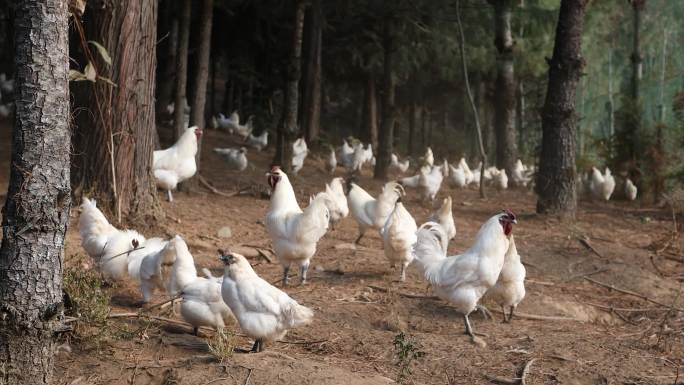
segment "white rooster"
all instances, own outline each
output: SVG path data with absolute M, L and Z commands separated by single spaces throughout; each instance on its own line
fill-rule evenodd
M 427 222 L 420 227 L 417 233 L 417 242 L 414 248 L 415 262 L 438 297 L 450 302 L 463 317 L 467 334 L 475 339 L 468 315 L 477 308 L 478 302 L 487 291 L 495 285 L 503 266 L 506 252 L 509 246 L 509 237 L 512 231 L 513 224 L 517 223 L 515 215 L 509 210 L 492 217 L 482 225 L 476 236 L 472 247 L 460 255 L 447 257 L 445 246 L 446 234 L 440 225 L 434 222 Z
M 213 151 L 219 155 L 220 155 L 227 165 L 229 170 L 243 171 L 248 167 L 247 150 L 244 146 L 240 148 L 214 148 Z
M 302 137 L 295 140 L 292 146 L 293 153 L 292 154 L 292 170 L 295 176 L 297 175 L 299 171 L 303 168 L 304 162 L 309 152 L 308 147 L 304 138 Z
M 435 222 L 440 224 L 445 232 L 448 240 L 453 239 L 456 235 L 456 229 L 452 211 L 452 199 L 449 195 L 448 197 L 444 198 L 442 205 L 432 214 L 428 220 L 429 221 Z
M 390 167 L 396 169 L 399 173 L 403 174 L 407 172 L 407 171 L 410 166 L 410 162 L 408 158 L 406 159 L 402 162 L 400 162 L 398 156 L 392 152 L 391 156 L 391 160 Z
M 221 292 L 223 300 L 229 307 L 240 325 L 241 330 L 255 341 L 251 352 L 260 352 L 264 350 L 266 343 L 283 338 L 289 329 L 310 323 L 313 317 L 313 311 L 305 306 L 300 305 L 286 294 L 258 276 L 249 263 L 241 254 L 229 253 L 220 257 L 225 265 Z
M 388 218 L 385 224 L 382 232 L 384 252 L 390 263 L 391 267 L 395 267 L 398 263 L 400 266 L 400 281 L 405 281 L 406 269 L 413 259 L 413 246 L 417 240 L 416 236 L 417 226 L 414 219 L 404 206 L 399 197 L 395 205 L 394 209 Z
M 625 196 L 626 196 L 628 200 L 632 201 L 636 199 L 637 195 L 637 188 L 631 180 L 631 179 L 627 178 L 625 182 Z
M 394 182 L 388 182 L 384 186 L 382 191 L 376 200 L 363 189 L 354 183 L 350 183 L 347 199 L 351 215 L 356 221 L 359 227 L 359 235 L 355 241 L 357 245 L 364 235 L 368 228 L 373 228 L 379 230 L 383 228 L 389 216 L 394 209 L 396 201 L 405 194 L 404 188 L 401 184 Z
M 196 173 L 197 167 L 195 160 L 195 156 L 198 149 L 198 140 L 202 134 L 202 130 L 195 126 L 186 129 L 184 133 L 174 145 L 167 149 L 163 150 L 154 151 L 153 156 L 153 171 L 157 186 L 167 191 L 169 202 L 173 201 L 172 191 L 176 188 L 178 183 L 190 178 Z
M 504 263 L 501 272 L 495 285 L 487 292 L 486 296 L 501 306 L 503 314 L 503 322 L 511 322 L 516 307 L 522 301 L 525 296 L 525 290 L 524 281 L 526 274 L 526 270 L 520 259 L 520 256 L 517 251 L 513 235 L 511 235 L 509 247 L 504 258 Z M 506 309 L 510 309 L 509 315 L 506 314 Z
M 317 243 L 328 229 L 330 216 L 326 201 L 332 199 L 325 193 L 318 193 L 303 212 L 296 199 L 294 191 L 288 177 L 278 166 L 274 166 L 267 175 L 268 183 L 272 190 L 269 209 L 267 213 L 265 223 L 273 244 L 274 251 L 284 268 L 283 277 L 283 285 L 287 285 L 289 268 L 292 263 L 298 264 L 300 268 L 300 274 L 301 284 L 306 283 L 308 267 L 311 259 L 315 253 Z

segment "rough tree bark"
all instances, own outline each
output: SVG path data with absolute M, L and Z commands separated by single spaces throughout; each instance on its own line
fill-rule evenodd
M 574 218 L 577 205 L 575 180 L 576 176 L 575 154 L 576 148 L 576 117 L 575 110 L 576 90 L 584 63 L 581 53 L 581 41 L 587 0 L 562 0 L 557 25 L 553 55 L 549 62 L 549 78 L 545 103 L 542 112 L 542 127 L 543 133 L 540 163 L 536 186 L 538 196 L 537 213 L 559 214 L 561 217 Z
M 322 63 L 321 59 L 322 53 L 322 19 L 321 0 L 313 0 L 311 7 L 307 10 L 305 20 L 307 20 L 305 27 L 305 43 L 304 41 L 306 55 L 304 72 L 306 75 L 303 80 L 302 93 L 302 104 L 301 115 L 302 129 L 308 143 L 313 143 L 319 136 L 320 131 L 321 99 Z
M 51 383 L 54 359 L 55 335 L 61 325 L 63 313 L 62 288 L 63 247 L 70 212 L 70 148 L 68 72 L 68 2 L 57 0 L 25 0 L 16 3 L 15 24 L 16 106 L 9 188 L 2 222 L 3 236 L 0 254 L 0 383 L 22 385 Z
M 211 36 L 213 12 L 213 0 L 202 0 L 202 7 L 200 32 L 198 36 L 198 42 L 199 48 L 197 56 L 197 64 L 195 68 L 194 81 L 195 90 L 190 119 L 190 124 L 201 129 L 205 129 L 205 110 L 207 90 L 207 86 L 209 75 L 209 63 L 211 48 Z M 198 143 L 198 150 L 196 156 L 197 171 L 191 182 L 198 179 L 201 166 L 200 162 L 202 146 L 202 138 L 200 137 Z
M 393 57 L 395 53 L 394 20 L 390 17 L 386 17 L 383 24 L 383 47 L 384 55 L 383 72 L 383 92 L 382 115 L 382 121 L 379 134 L 379 140 L 377 151 L 376 163 L 373 178 L 383 180 L 387 179 L 393 146 L 394 135 L 395 111 L 395 81 L 393 71 Z
M 75 143 L 75 160 L 72 164 L 72 185 L 82 187 L 82 191 L 90 191 L 106 209 L 115 211 L 118 223 L 125 213 L 129 222 L 143 222 L 156 219 L 159 213 L 156 189 L 151 170 L 156 131 L 154 95 L 156 56 L 156 33 L 157 1 L 122 0 L 103 7 L 88 7 L 84 16 L 86 22 L 84 39 L 98 41 L 106 48 L 113 60 L 111 66 L 107 66 L 101 59 L 90 54 L 99 75 L 111 79 L 115 87 L 99 79 L 96 83 L 80 84 L 78 99 L 78 105 L 86 107 L 86 112 L 78 113 Z
M 292 39 L 287 74 L 287 83 L 285 89 L 283 115 L 280 123 L 278 127 L 278 135 L 279 139 L 273 163 L 281 166 L 286 173 L 290 172 L 292 164 L 292 145 L 298 133 L 298 126 L 297 122 L 299 99 L 299 83 L 301 76 L 301 61 L 304 17 L 307 4 L 305 0 L 294 0 L 295 4 L 295 10 Z
M 515 86 L 513 53 L 514 41 L 512 36 L 511 21 L 513 0 L 488 0 L 494 9 L 495 44 L 497 51 L 497 73 L 495 99 L 495 114 L 496 150 L 496 167 L 505 169 L 510 176 L 518 156 L 515 125 Z
M 174 94 L 174 140 L 178 139 L 182 134 L 185 128 L 184 120 L 185 108 L 185 103 L 187 100 L 187 80 L 188 52 L 192 4 L 191 0 L 183 0 L 180 8 L 179 37 L 176 58 L 176 84 Z

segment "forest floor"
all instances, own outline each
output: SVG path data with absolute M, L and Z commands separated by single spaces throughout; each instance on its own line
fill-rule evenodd
M 511 324 L 503 324 L 497 312 L 493 321 L 475 315 L 471 318 L 476 331 L 486 334 L 486 347 L 473 344 L 463 333 L 462 318 L 445 302 L 432 299 L 423 279 L 411 268 L 405 283 L 395 282 L 399 272 L 390 270 L 378 235 L 369 233 L 357 248 L 350 247 L 358 232 L 353 218 L 346 218 L 320 241 L 310 272 L 310 282 L 304 286 L 289 286 L 284 291 L 316 312 L 314 323 L 292 331 L 284 338 L 290 342 L 271 344 L 265 353 L 249 354 L 236 352 L 219 363 L 210 353 L 207 341 L 216 346 L 217 339 L 208 328 L 196 338 L 181 324 L 144 318 L 114 318 L 101 325 L 76 324 L 76 332 L 65 335 L 56 364 L 56 384 L 383 384 L 397 381 L 418 384 L 492 384 L 495 376 L 515 384 L 527 363 L 526 384 L 684 384 L 684 312 L 670 307 L 684 308 L 682 289 L 684 266 L 682 237 L 674 237 L 671 211 L 633 202 L 581 202 L 577 222 L 569 224 L 535 214 L 535 195 L 528 190 L 488 191 L 488 199 L 480 199 L 475 189 L 453 190 L 444 187 L 438 197 L 453 196 L 457 235 L 449 247 L 450 255 L 468 249 L 480 224 L 503 208 L 511 208 L 520 218 L 514 231 L 519 252 L 527 265 L 526 296 Z M 262 223 L 269 201 L 247 194 L 227 198 L 199 188 L 191 193 L 176 193 L 172 205 L 159 193 L 167 219 L 143 233 L 147 236 L 183 235 L 198 265 L 221 275 L 216 249 L 251 250 L 248 244 L 268 249 L 271 245 Z M 264 174 L 273 155 L 271 148 L 263 153 L 249 152 L 251 166 L 242 174 L 227 172 L 210 148 L 238 145 L 236 140 L 222 133 L 206 131 L 201 174 L 221 191 L 232 192 L 239 186 L 266 186 Z M 323 170 L 323 162 L 313 155 L 308 158 L 300 176 L 291 179 L 302 204 L 310 195 L 321 190 L 330 178 Z M 133 282 L 103 289 L 111 307 L 109 314 L 138 313 L 140 296 Z M 84 255 L 77 230 L 78 202 L 74 202 L 66 247 L 66 270 L 77 271 L 90 268 L 91 262 Z M 0 192 L 5 193 L 8 181 L 9 139 L 7 122 L 0 122 Z M 281 277 L 282 267 L 257 256 L 250 259 L 258 274 L 273 283 Z M 404 203 L 420 224 L 428 217 L 433 208 L 419 202 L 417 192 L 409 191 Z M 394 340 L 403 331 L 406 352 L 422 352 L 403 375 Z M 366 169 L 359 184 L 375 195 L 381 186 Z M 252 340 L 235 335 L 232 342 L 243 349 L 251 348 Z M 651 301 L 603 287 L 601 283 L 647 296 Z M 180 320 L 169 308 L 148 313 Z M 233 231 L 230 238 L 219 238 L 217 231 L 226 225 Z M 596 253 L 581 244 L 578 239 L 585 237 Z M 151 302 L 160 303 L 166 298 L 159 293 Z M 240 333 L 235 323 L 227 329 Z

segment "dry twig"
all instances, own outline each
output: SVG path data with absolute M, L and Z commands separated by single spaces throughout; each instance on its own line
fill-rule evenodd
M 625 294 L 637 297 L 652 303 L 674 310 L 681 312 L 684 312 L 684 309 L 678 308 L 673 305 L 671 306 L 658 301 L 646 296 L 629 290 L 623 289 L 618 288 L 612 285 L 600 282 L 593 279 L 585 276 L 584 279 L 588 280 L 588 281 L 600 286 L 619 292 Z

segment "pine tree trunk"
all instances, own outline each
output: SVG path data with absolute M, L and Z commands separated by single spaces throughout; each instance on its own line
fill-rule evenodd
M 524 91 L 524 83 L 522 79 L 519 79 L 516 94 L 516 129 L 518 137 L 518 150 L 520 154 L 524 154 L 526 151 L 525 140 L 526 138 L 525 133 L 525 129 L 526 103 Z
M 495 130 L 497 139 L 496 144 L 496 167 L 505 169 L 510 176 L 518 156 L 515 125 L 515 85 L 513 51 L 514 44 L 511 27 L 512 0 L 489 0 L 494 9 L 495 31 L 495 43 L 497 50 L 497 73 L 495 99 Z
M 394 136 L 395 110 L 395 81 L 393 72 L 394 68 L 393 59 L 395 47 L 393 25 L 394 21 L 387 17 L 384 22 L 383 31 L 383 48 L 384 54 L 383 73 L 383 92 L 382 121 L 379 133 L 376 162 L 373 178 L 383 180 L 387 179 L 393 146 Z
M 195 78 L 194 85 L 195 87 L 190 120 L 190 124 L 201 129 L 205 129 L 205 110 L 207 90 L 207 86 L 209 75 L 209 63 L 211 48 L 211 36 L 213 12 L 213 0 L 202 0 L 201 26 L 198 41 L 199 50 L 197 56 L 197 60 L 194 77 Z M 198 139 L 198 149 L 196 156 L 197 172 L 189 183 L 194 184 L 198 178 L 201 167 L 202 137 Z
M 176 82 L 174 100 L 174 140 L 177 140 L 182 134 L 185 128 L 185 104 L 187 100 L 187 83 L 188 61 L 188 52 L 192 4 L 192 0 L 181 0 L 180 9 L 179 32 L 179 37 L 176 60 Z
M 57 0 L 24 0 L 16 3 L 14 24 L 16 99 L 16 106 L 9 188 L 2 219 L 3 237 L 0 251 L 0 383 L 18 385 L 51 384 L 54 363 L 55 335 L 61 327 L 63 314 L 62 285 L 63 247 L 70 213 L 70 148 L 68 72 L 68 2 Z
M 576 116 L 575 109 L 576 91 L 584 63 L 581 53 L 581 41 L 587 0 L 562 0 L 557 25 L 553 55 L 549 62 L 549 79 L 546 98 L 542 113 L 542 126 L 543 132 L 541 153 L 536 188 L 538 196 L 537 213 L 558 214 L 563 217 L 574 218 L 577 205 L 576 194 L 576 167 L 575 162 L 576 140 Z
M 287 83 L 285 89 L 283 115 L 278 130 L 278 143 L 274 160 L 274 164 L 280 165 L 286 173 L 290 172 L 292 164 L 292 145 L 298 133 L 298 127 L 297 122 L 299 99 L 299 83 L 301 76 L 301 59 L 302 51 L 303 29 L 305 10 L 307 4 L 305 0 L 295 0 L 295 10 L 291 48 L 288 66 L 287 77 Z
M 307 20 L 305 27 L 305 49 L 306 55 L 304 72 L 306 75 L 303 80 L 302 93 L 302 104 L 301 119 L 303 132 L 308 143 L 312 143 L 319 138 L 321 107 L 321 92 L 322 64 L 321 60 L 322 42 L 322 21 L 321 0 L 314 0 L 311 7 L 307 10 L 305 20 Z
M 412 100 L 409 107 L 409 129 L 408 136 L 407 153 L 409 156 L 413 156 L 414 144 L 414 136 L 416 125 L 416 104 L 415 100 Z
M 157 1 L 120 0 L 110 7 L 88 7 L 84 19 L 88 21 L 85 27 L 86 39 L 101 42 L 113 59 L 111 67 L 106 65 L 97 55 L 94 63 L 99 75 L 110 79 L 116 86 L 112 86 L 100 79 L 95 83 L 81 82 L 77 99 L 79 106 L 85 106 L 87 112 L 78 113 L 74 143 L 76 158 L 72 165 L 73 180 L 72 185 L 78 185 L 99 199 L 105 208 L 114 211 L 119 223 L 125 214 L 128 222 L 136 222 L 157 219 L 159 212 L 155 183 L 151 171 L 156 128 L 155 123 L 154 99 Z

